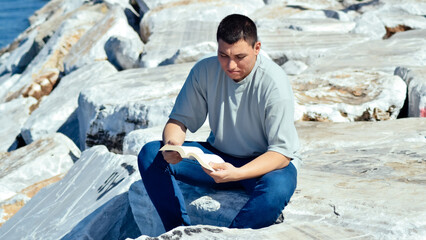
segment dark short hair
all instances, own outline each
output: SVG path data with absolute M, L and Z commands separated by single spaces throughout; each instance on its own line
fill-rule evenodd
M 257 29 L 255 23 L 251 19 L 246 16 L 238 14 L 231 14 L 224 18 L 220 23 L 218 27 L 217 34 L 217 42 L 220 39 L 229 44 L 233 44 L 237 42 L 243 38 L 247 43 L 253 47 L 258 40 L 257 33 Z

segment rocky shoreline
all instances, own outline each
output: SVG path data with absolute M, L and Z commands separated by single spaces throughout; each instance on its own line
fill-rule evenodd
M 426 214 L 422 200 L 426 193 L 426 3 L 420 0 L 399 1 L 393 0 L 358 1 L 354 0 L 240 0 L 236 1 L 214 0 L 106 0 L 96 1 L 74 0 L 52 0 L 30 18 L 30 27 L 17 37 L 15 41 L 0 51 L 0 162 L 0 239 L 150 239 L 157 236 L 161 239 L 275 239 L 279 238 L 328 239 L 356 238 L 367 239 L 422 239 L 426 237 Z M 231 12 L 249 15 L 257 23 L 263 54 L 278 63 L 289 74 L 296 100 L 294 118 L 302 144 L 303 165 L 298 176 L 298 189 L 284 212 L 285 222 L 260 230 L 236 230 L 225 228 L 248 196 L 239 191 L 223 192 L 183 185 L 191 221 L 198 226 L 181 227 L 166 233 L 143 188 L 137 168 L 136 156 L 143 143 L 160 138 L 163 126 L 189 70 L 198 59 L 216 52 L 215 32 L 219 21 Z M 190 133 L 188 139 L 205 140 L 209 132 L 209 126 L 205 125 L 196 133 Z

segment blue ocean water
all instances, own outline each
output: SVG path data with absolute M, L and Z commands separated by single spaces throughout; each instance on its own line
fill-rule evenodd
M 12 42 L 15 38 L 29 26 L 28 18 L 37 10 L 43 7 L 50 0 L 0 0 L 0 49 Z

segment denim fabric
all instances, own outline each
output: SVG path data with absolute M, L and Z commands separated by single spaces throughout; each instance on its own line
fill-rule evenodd
M 155 141 L 146 144 L 139 153 L 138 160 L 139 170 L 144 184 L 148 194 L 156 209 L 162 221 L 166 231 L 168 231 L 178 226 L 186 226 L 191 225 L 190 220 L 186 212 L 184 199 L 176 180 L 180 181 L 193 185 L 215 188 L 216 189 L 230 189 L 243 188 L 250 196 L 250 198 L 237 215 L 230 225 L 229 228 L 251 228 L 255 229 L 265 227 L 274 223 L 288 203 L 296 188 L 297 176 L 297 171 L 291 162 L 286 168 L 284 168 L 272 171 L 258 178 L 249 179 L 245 180 L 225 183 L 217 183 L 208 175 L 202 170 L 198 162 L 184 158 L 179 164 L 168 164 L 163 158 L 162 154 L 158 151 L 162 146 L 162 141 Z M 225 161 L 230 163 L 236 167 L 241 167 L 254 158 L 237 158 L 223 153 L 213 148 L 209 143 L 203 142 L 185 142 L 183 146 L 195 146 L 200 148 L 206 153 L 213 153 L 222 157 Z

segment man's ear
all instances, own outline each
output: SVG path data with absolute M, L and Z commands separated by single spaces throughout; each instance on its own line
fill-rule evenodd
M 255 54 L 256 55 L 258 55 L 260 51 L 261 47 L 261 42 L 257 41 L 259 42 L 256 42 L 254 46 Z

